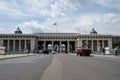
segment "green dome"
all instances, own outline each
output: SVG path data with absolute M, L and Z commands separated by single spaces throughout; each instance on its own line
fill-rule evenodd
M 14 34 L 22 34 L 22 32 L 19 27 L 18 27 L 16 31 L 15 30 Z
M 97 31 L 95 31 L 94 27 L 90 33 L 91 34 L 97 34 Z

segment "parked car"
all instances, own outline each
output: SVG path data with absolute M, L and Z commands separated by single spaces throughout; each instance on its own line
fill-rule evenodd
M 44 51 L 42 50 L 34 50 L 33 53 L 44 53 Z
M 43 50 L 44 55 L 45 54 L 49 54 L 49 51 L 47 50 Z
M 77 51 L 77 55 L 84 56 L 90 56 L 91 52 L 91 50 L 89 49 L 78 49 Z
M 24 53 L 29 53 L 29 50 L 25 49 L 27 50 L 24 50 Z
M 114 49 L 114 52 L 116 56 L 119 55 L 120 55 L 120 48 L 118 47 Z
M 39 50 L 38 53 L 43 53 L 44 51 L 43 50 Z

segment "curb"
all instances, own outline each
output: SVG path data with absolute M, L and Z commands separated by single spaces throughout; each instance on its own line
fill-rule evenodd
M 3 58 L 0 58 L 0 60 L 10 59 L 15 58 L 25 57 L 30 56 L 34 56 L 32 55 L 22 55 L 20 56 L 16 56 Z
M 115 56 L 111 55 L 113 56 L 107 55 L 98 55 L 90 54 L 93 56 L 99 57 L 103 57 L 114 58 L 120 58 L 120 56 Z

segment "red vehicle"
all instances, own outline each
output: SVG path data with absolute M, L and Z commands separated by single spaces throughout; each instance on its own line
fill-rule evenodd
M 77 55 L 84 56 L 90 56 L 91 52 L 91 49 L 78 49 L 77 51 Z

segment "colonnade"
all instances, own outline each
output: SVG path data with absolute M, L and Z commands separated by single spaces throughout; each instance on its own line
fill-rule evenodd
M 94 40 L 87 40 L 77 39 L 78 43 L 78 47 L 76 48 L 84 48 L 84 46 L 88 46 L 88 48 L 89 48 L 93 51 L 102 51 L 103 48 L 108 47 L 111 49 L 112 49 L 112 40 L 96 40 L 98 39 Z
M 51 44 L 52 50 L 52 51 L 54 50 L 54 46 L 57 44 L 59 47 L 59 52 L 61 53 L 62 48 L 62 44 L 66 45 L 65 46 L 66 53 L 67 52 L 71 52 L 71 44 L 72 46 L 72 51 L 75 51 L 79 48 L 83 48 L 84 46 L 88 46 L 88 48 L 89 48 L 93 51 L 102 51 L 103 48 L 106 47 L 112 48 L 112 41 L 110 40 L 83 40 L 79 39 L 75 41 L 68 41 L 70 40 L 64 41 L 42 41 L 42 42 L 40 45 L 38 42 L 38 40 L 36 44 L 35 40 L 3 40 L 3 46 L 5 46 L 7 51 L 19 52 L 23 52 L 24 50 L 28 50 L 32 52 L 32 51 L 36 49 L 40 49 L 38 46 L 38 45 L 42 46 L 41 45 L 43 45 L 43 49 L 42 47 L 43 50 L 47 50 L 48 49 L 48 45 Z
M 31 48 L 31 40 L 13 40 L 9 39 L 11 40 L 8 39 L 7 40 L 3 40 L 3 45 L 6 49 L 6 51 L 10 52 L 8 51 L 13 52 L 22 52 L 26 50 L 29 50 L 30 52 Z

